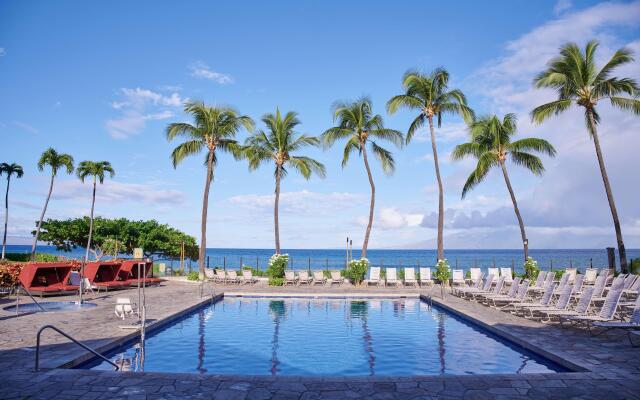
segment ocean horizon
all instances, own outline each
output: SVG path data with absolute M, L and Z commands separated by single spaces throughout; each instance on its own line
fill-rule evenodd
M 465 269 L 476 266 L 484 268 L 493 266 L 504 267 L 512 267 L 518 272 L 522 272 L 523 256 L 523 249 L 451 249 L 444 252 L 451 266 Z M 540 268 L 544 270 L 565 268 L 570 266 L 582 269 L 591 267 L 598 268 L 606 267 L 608 263 L 606 249 L 530 249 L 530 256 L 537 260 Z M 274 249 L 222 248 L 207 248 L 207 265 L 212 268 L 217 267 L 238 268 L 242 265 L 266 269 L 269 258 L 274 254 Z M 406 266 L 433 266 L 436 261 L 436 249 L 367 249 L 367 258 L 372 265 L 401 267 Z M 290 268 L 295 269 L 309 268 L 314 269 L 336 269 L 345 267 L 347 256 L 346 249 L 282 249 L 282 253 L 290 254 Z M 54 246 L 40 245 L 37 252 L 60 255 L 79 259 L 84 257 L 84 249 L 79 247 L 69 252 L 58 251 Z M 7 253 L 30 253 L 31 245 L 7 245 Z M 174 268 L 178 267 L 180 261 L 154 257 L 155 261 L 162 262 Z M 627 249 L 627 260 L 640 258 L 640 249 Z M 197 260 L 186 259 L 184 267 L 188 270 L 197 268 Z M 354 259 L 360 258 L 360 249 L 353 248 L 352 255 Z M 620 265 L 616 248 L 616 266 Z

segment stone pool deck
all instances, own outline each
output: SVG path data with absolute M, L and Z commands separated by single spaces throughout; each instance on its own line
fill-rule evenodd
M 572 329 L 566 330 L 530 321 L 449 296 L 444 299 L 435 298 L 434 302 L 526 347 L 581 372 L 570 372 L 553 374 L 452 376 L 325 378 L 252 376 L 226 376 L 147 372 L 143 373 L 79 370 L 60 368 L 76 365 L 90 356 L 51 330 L 43 334 L 41 353 L 41 366 L 49 370 L 33 372 L 36 331 L 43 325 L 52 324 L 99 351 L 114 347 L 136 334 L 119 328 L 123 323 L 115 317 L 113 310 L 116 297 L 128 297 L 137 302 L 137 291 L 133 289 L 89 296 L 97 307 L 81 312 L 36 313 L 18 316 L 0 309 L 0 399 L 266 399 L 543 399 L 640 399 L 640 348 L 632 348 L 624 336 L 590 337 L 582 331 Z M 202 297 L 196 284 L 171 280 L 160 287 L 147 289 L 148 318 L 160 325 L 203 303 L 210 302 L 212 295 L 226 294 L 231 295 L 400 296 L 413 297 L 430 295 L 430 290 L 401 288 L 305 287 L 272 288 L 264 286 L 242 287 L 207 287 Z M 13 304 L 14 300 L 0 299 L 0 307 Z M 53 301 L 75 298 L 56 297 Z

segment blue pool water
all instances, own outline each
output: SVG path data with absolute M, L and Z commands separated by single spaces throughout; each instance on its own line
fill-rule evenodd
M 566 371 L 561 367 L 494 337 L 479 328 L 416 299 L 380 300 L 281 298 L 241 298 L 225 297 L 222 301 L 202 309 L 172 325 L 147 337 L 143 358 L 137 342 L 108 356 L 125 370 L 141 370 L 144 357 L 144 371 L 185 372 L 209 374 L 331 376 L 479 374 L 500 373 L 530 373 Z M 113 369 L 108 363 L 95 363 L 81 367 L 95 369 Z
M 95 307 L 97 304 L 87 302 L 80 304 L 73 302 L 61 301 L 59 302 L 39 302 L 39 303 L 45 311 L 50 312 L 75 311 L 80 311 L 86 309 Z M 28 303 L 18 305 L 18 312 L 23 313 L 42 312 L 42 309 L 34 303 Z M 16 305 L 4 307 L 4 311 L 15 312 L 16 310 Z

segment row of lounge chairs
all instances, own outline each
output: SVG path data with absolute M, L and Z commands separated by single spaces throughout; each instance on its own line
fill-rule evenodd
M 240 285 L 249 284 L 254 285 L 258 280 L 253 276 L 253 270 L 243 269 L 240 275 L 234 270 L 211 269 L 207 268 L 205 271 L 205 276 L 206 280 L 214 283 L 225 284 L 242 284 Z
M 566 270 L 557 282 L 554 273 L 541 271 L 535 281 L 515 277 L 509 284 L 505 276 L 496 277 L 494 274 L 482 275 L 471 282 L 452 287 L 452 293 L 458 297 L 527 318 L 538 320 L 545 323 L 558 323 L 561 327 L 580 326 L 585 327 L 590 334 L 599 334 L 612 329 L 621 329 L 627 332 L 628 338 L 632 345 L 636 345 L 632 339 L 632 334 L 640 331 L 640 277 L 632 274 L 614 276 L 608 272 L 596 273 L 595 281 L 587 282 L 587 274 L 574 274 Z
M 328 277 L 326 277 L 324 271 L 318 270 L 313 271 L 311 275 L 305 270 L 298 271 L 290 270 L 285 270 L 285 276 L 284 285 L 301 285 L 305 284 L 310 285 L 327 285 L 331 286 L 334 284 L 342 285 L 344 281 L 340 271 L 336 270 L 331 270 Z

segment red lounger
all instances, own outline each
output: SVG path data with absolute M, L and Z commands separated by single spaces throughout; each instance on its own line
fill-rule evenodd
M 141 277 L 140 282 L 144 282 L 147 284 L 159 284 L 163 280 L 158 278 L 150 277 L 149 276 L 152 271 L 153 263 L 152 261 L 142 260 L 128 260 L 123 262 L 123 268 L 129 268 L 129 277 L 128 282 L 132 285 L 137 285 L 138 281 L 138 265 L 143 263 L 144 264 L 143 277 L 146 276 L 146 278 Z
M 103 262 L 93 262 L 85 264 L 84 272 L 84 276 L 88 278 L 89 282 L 99 288 L 104 288 L 106 291 L 109 288 L 120 288 L 128 285 L 127 282 L 117 280 L 118 278 L 121 262 L 117 261 L 107 261 Z
M 19 279 L 23 287 L 31 293 L 43 295 L 46 294 L 61 294 L 67 292 L 77 291 L 79 287 L 68 283 L 73 266 L 65 262 L 57 263 L 29 263 L 25 265 L 19 275 Z

